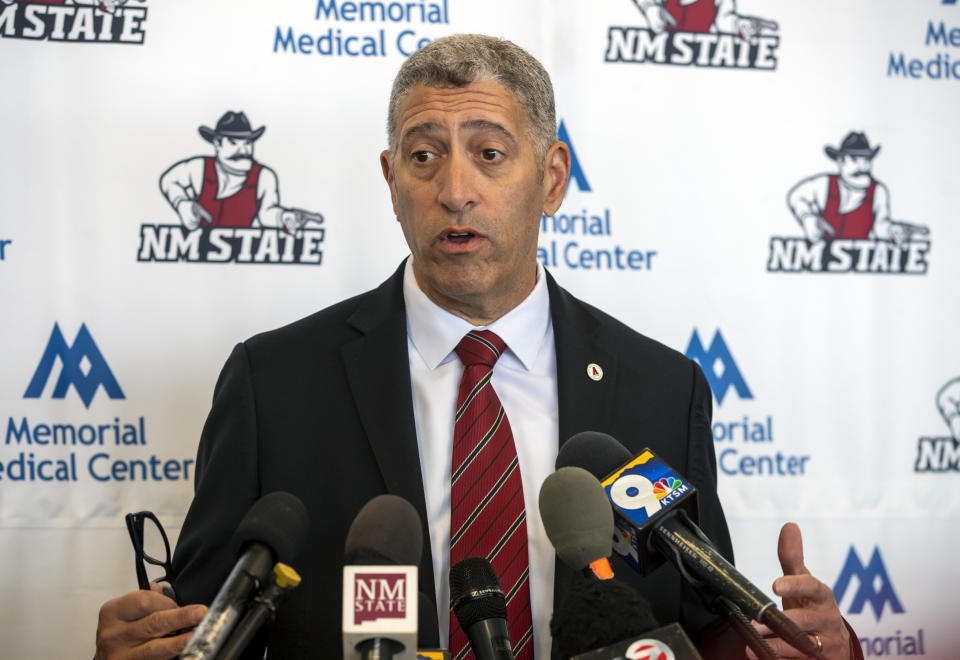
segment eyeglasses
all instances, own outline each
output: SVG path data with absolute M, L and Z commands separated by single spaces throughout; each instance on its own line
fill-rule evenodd
M 125 521 L 135 552 L 135 566 L 139 589 L 150 590 L 150 581 L 148 577 L 146 563 L 164 568 L 164 575 L 155 581 L 171 583 L 172 569 L 170 548 L 167 536 L 160 522 L 153 512 L 147 511 L 126 514 Z

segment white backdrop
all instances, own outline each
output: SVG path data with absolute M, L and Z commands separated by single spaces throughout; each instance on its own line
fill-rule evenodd
M 741 570 L 765 588 L 777 576 L 776 534 L 785 519 L 802 524 L 808 567 L 833 587 L 868 656 L 954 657 L 960 636 L 950 614 L 960 606 L 952 547 L 960 541 L 959 422 L 951 429 L 936 400 L 957 411 L 960 370 L 957 247 L 960 243 L 956 113 L 960 92 L 960 6 L 950 1 L 740 0 L 738 12 L 773 22 L 753 45 L 737 36 L 680 32 L 662 50 L 632 0 L 597 3 L 454 0 L 402 3 L 132 0 L 111 14 L 91 6 L 1 1 L 0 6 L 0 117 L 4 118 L 0 165 L 0 425 L 0 586 L 6 603 L 0 633 L 8 657 L 90 657 L 98 605 L 137 586 L 122 514 L 151 508 L 175 537 L 191 496 L 192 461 L 218 370 L 235 342 L 377 285 L 407 253 L 378 170 L 389 86 L 402 58 L 420 39 L 470 31 L 507 37 L 534 53 L 553 75 L 560 117 L 581 169 L 557 218 L 544 218 L 541 257 L 562 285 L 641 331 L 689 354 L 695 331 L 715 395 L 715 437 L 721 466 L 720 489 Z M 324 222 L 311 225 L 319 264 L 158 262 L 143 260 L 142 226 L 180 226 L 159 188 L 160 175 L 177 161 L 214 153 L 198 132 L 229 110 L 243 112 L 266 133 L 255 143 L 255 159 L 277 174 L 281 205 L 320 212 Z M 858 130 L 876 147 L 872 174 L 889 192 L 891 217 L 929 228 L 913 239 L 914 273 L 858 272 L 856 254 L 895 249 L 876 238 L 832 247 L 855 255 L 849 272 L 781 272 L 769 267 L 773 237 L 808 246 L 785 198 L 799 180 L 838 168 L 823 152 Z M 152 459 L 157 467 L 144 479 L 127 465 Z M 921 441 L 936 451 L 919 463 Z M 683 42 L 695 62 L 683 65 Z M 366 44 L 371 55 L 346 55 Z M 593 225 L 571 216 L 599 216 Z

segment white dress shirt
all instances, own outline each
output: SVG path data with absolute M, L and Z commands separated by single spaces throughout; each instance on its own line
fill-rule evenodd
M 538 264 L 536 287 L 523 302 L 489 326 L 482 327 L 496 333 L 508 346 L 493 369 L 492 383 L 508 417 L 514 437 L 523 486 L 528 537 L 529 579 L 536 658 L 550 658 L 551 639 L 548 627 L 553 608 L 554 549 L 546 535 L 539 513 L 538 498 L 542 482 L 553 472 L 558 449 L 559 430 L 556 355 L 548 292 L 543 268 Z M 441 646 L 447 647 L 450 614 L 449 599 L 450 484 L 455 407 L 463 366 L 453 349 L 474 325 L 434 304 L 421 290 L 412 271 L 412 259 L 406 260 L 403 289 L 406 307 L 408 347 L 414 412 L 434 568 Z

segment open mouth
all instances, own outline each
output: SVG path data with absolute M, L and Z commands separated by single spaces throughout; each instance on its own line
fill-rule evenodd
M 448 232 L 445 236 L 446 240 L 455 243 L 465 243 L 475 236 L 474 232 L 466 231 L 460 232 Z

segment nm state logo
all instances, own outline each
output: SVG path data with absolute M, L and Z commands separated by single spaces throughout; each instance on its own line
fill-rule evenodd
M 914 468 L 916 472 L 960 472 L 960 376 L 950 380 L 941 387 L 936 396 L 936 406 L 949 431 L 950 436 L 930 437 L 922 437 L 918 439 L 917 458 Z
M 609 27 L 605 61 L 662 64 L 716 68 L 774 70 L 777 64 L 778 34 L 779 26 L 776 21 L 744 14 L 738 11 L 736 0 L 633 0 L 644 26 L 613 26 Z
M 686 357 L 699 363 L 709 384 L 713 394 L 720 406 L 732 386 L 741 399 L 750 399 L 754 398 L 725 341 L 719 329 L 715 333 L 708 348 L 705 348 L 697 331 L 695 328 L 685 353 Z
M 800 229 L 801 237 L 771 237 L 767 268 L 769 272 L 885 273 L 923 274 L 927 272 L 930 230 L 927 226 L 893 219 L 890 212 L 890 195 L 885 184 L 873 177 L 873 162 L 881 146 L 872 146 L 865 133 L 850 131 L 837 147 L 827 145 L 823 151 L 835 165 L 835 170 L 806 177 L 794 185 L 787 194 L 787 204 Z
M 66 42 L 143 44 L 145 35 L 143 27 L 147 14 L 144 0 L 133 2 L 129 0 L 44 0 L 40 1 L 0 0 L 0 38 L 14 38 Z
M 356 625 L 369 621 L 375 621 L 381 619 L 406 619 L 406 575 L 399 573 L 357 573 L 354 577 L 354 624 Z
M 848 589 L 856 577 L 857 587 L 846 611 L 850 614 L 860 614 L 867 604 L 871 605 L 876 619 L 879 622 L 887 605 L 893 614 L 903 614 L 904 610 L 890 580 L 880 553 L 879 548 L 875 547 L 868 563 L 864 565 L 853 546 L 851 546 L 842 570 L 833 588 L 838 604 L 843 602 Z
M 82 324 L 72 344 L 68 344 L 58 324 L 55 323 L 49 340 L 25 393 L 23 398 L 41 398 L 58 357 L 61 364 L 61 370 L 53 390 L 52 399 L 64 399 L 71 385 L 76 391 L 86 408 L 89 408 L 96 392 L 102 386 L 111 399 L 124 399 L 125 397 L 114 375 L 85 324 Z
M 321 245 L 324 239 L 324 218 L 321 213 L 281 205 L 278 177 L 272 168 L 254 159 L 255 143 L 265 132 L 264 125 L 254 129 L 244 112 L 227 111 L 213 127 L 199 126 L 199 134 L 210 146 L 213 153 L 188 157 L 169 166 L 159 178 L 160 190 L 178 220 L 177 224 L 145 224 L 141 226 L 138 261 L 280 264 L 321 264 L 322 258 Z

